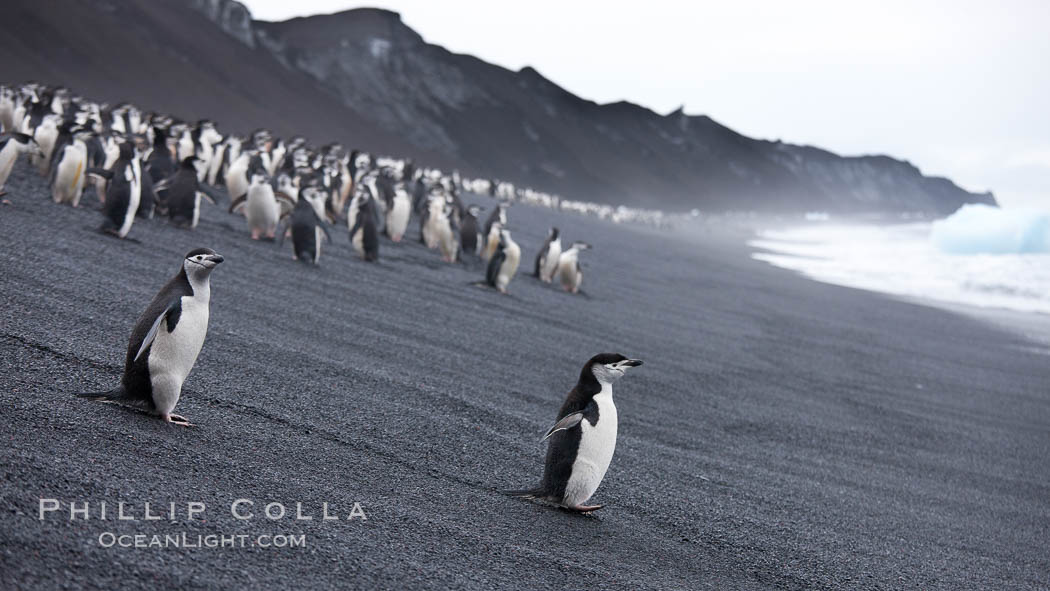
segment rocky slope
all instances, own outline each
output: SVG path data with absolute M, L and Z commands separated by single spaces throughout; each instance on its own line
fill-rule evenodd
M 148 43 L 149 73 L 178 71 L 175 86 L 141 74 L 140 42 L 119 53 L 134 56 L 135 63 L 122 66 L 121 77 L 101 83 L 106 96 L 139 100 L 148 107 L 196 114 L 211 104 L 209 116 L 244 129 L 263 125 L 305 133 L 320 142 L 338 139 L 349 145 L 407 155 L 476 175 L 496 177 L 575 199 L 670 209 L 797 211 L 820 209 L 840 212 L 913 211 L 944 215 L 969 202 L 995 203 L 992 195 L 967 192 L 946 179 L 927 177 L 911 164 L 883 156 L 841 157 L 821 149 L 747 138 L 705 116 L 691 116 L 680 111 L 665 115 L 625 102 L 600 105 L 571 94 L 528 67 L 516 72 L 427 43 L 393 12 L 367 8 L 276 23 L 253 21 L 247 8 L 232 0 L 186 0 L 187 5 L 127 0 L 72 5 L 14 0 L 11 13 L 32 13 L 37 27 L 58 13 L 78 12 L 93 23 L 91 39 L 138 36 Z M 65 35 L 24 35 L 17 41 L 29 47 L 62 48 L 63 56 L 45 56 L 46 82 L 66 83 L 84 93 L 101 87 L 72 56 L 85 58 L 103 71 L 113 70 L 104 44 L 77 45 Z M 44 77 L 15 64 L 0 65 L 4 81 Z

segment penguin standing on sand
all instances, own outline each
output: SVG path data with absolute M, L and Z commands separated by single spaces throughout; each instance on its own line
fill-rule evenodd
M 482 256 L 483 260 L 490 260 L 497 248 L 500 238 L 500 231 L 492 229 L 497 222 L 501 226 L 506 226 L 507 222 L 506 208 L 506 204 L 499 204 L 492 212 L 485 222 L 483 232 L 483 236 L 485 240 Z
M 378 214 L 376 210 L 375 201 L 370 189 L 365 185 L 361 194 L 355 197 L 354 201 L 358 201 L 354 224 L 350 229 L 350 239 L 355 251 L 360 256 L 366 261 L 373 262 L 378 261 L 378 254 L 379 246 L 377 225 L 376 221 Z
M 200 183 L 197 164 L 200 159 L 191 155 L 181 161 L 178 170 L 172 175 L 158 183 L 155 187 L 158 193 L 163 194 L 163 199 L 171 222 L 177 227 L 195 229 L 199 221 L 201 200 L 204 198 L 215 204 L 212 194 L 204 183 Z
M 13 132 L 0 137 L 0 197 L 6 194 L 4 188 L 19 154 L 26 153 L 42 156 L 42 151 L 33 138 L 27 134 L 18 132 Z
M 109 181 L 103 210 L 104 218 L 101 231 L 123 238 L 127 236 L 134 221 L 141 197 L 142 185 L 142 172 L 139 160 L 131 143 L 126 142 L 119 145 L 119 156 L 110 170 L 89 168 L 88 172 L 102 177 Z
M 170 150 L 167 145 L 167 129 L 161 126 L 153 126 L 154 137 L 153 148 L 147 160 L 148 167 L 148 172 L 154 184 L 156 184 L 171 176 L 176 170 L 175 164 Z M 181 162 L 185 162 L 184 158 Z
M 251 176 L 251 182 L 245 197 L 245 216 L 251 232 L 251 240 L 257 240 L 262 237 L 272 240 L 275 236 L 281 210 L 277 197 L 265 172 L 257 169 Z
M 594 356 L 583 366 L 576 386 L 570 391 L 558 413 L 556 422 L 547 432 L 543 439 L 549 441 L 543 476 L 538 488 L 507 492 L 512 495 L 546 500 L 573 511 L 588 512 L 600 509 L 603 505 L 584 505 L 601 483 L 613 457 L 617 435 L 617 413 L 612 394 L 612 385 L 623 376 L 629 368 L 642 365 L 642 361 L 627 358 L 619 354 L 604 353 Z
M 128 344 L 124 371 L 120 386 L 108 392 L 77 394 L 84 398 L 117 402 L 135 406 L 160 416 L 165 421 L 184 426 L 192 426 L 185 418 L 171 413 L 179 400 L 183 383 L 190 372 L 203 345 L 207 332 L 210 307 L 210 275 L 214 268 L 224 260 L 222 256 L 207 248 L 199 248 L 188 252 L 177 274 L 166 283 L 137 321 Z
M 402 183 L 397 183 L 393 188 L 387 207 L 386 219 L 384 229 L 390 239 L 394 242 L 400 242 L 405 234 L 408 225 L 411 212 L 411 200 Z
M 534 273 L 537 278 L 546 283 L 551 283 L 555 271 L 562 251 L 558 227 L 552 227 L 549 232 L 548 236 L 540 250 L 537 254 Z
M 590 245 L 583 242 L 574 242 L 571 247 L 559 256 L 557 266 L 557 274 L 565 290 L 573 294 L 578 293 L 582 280 L 583 275 L 579 260 L 579 253 L 583 250 L 589 249 Z
M 506 294 L 508 285 L 517 271 L 520 261 L 520 248 L 517 243 L 512 240 L 509 230 L 505 229 L 497 222 L 492 229 L 498 230 L 500 236 L 497 247 L 488 264 L 486 275 L 486 283 L 490 286 L 495 288 L 501 293 Z
M 88 165 L 88 152 L 86 140 L 91 134 L 79 131 L 74 135 L 70 129 L 70 124 L 65 124 L 60 135 L 61 143 L 56 146 L 56 151 L 52 160 L 51 184 L 52 198 L 55 203 L 67 203 L 77 208 L 85 186 L 86 172 Z
M 478 254 L 479 244 L 479 232 L 477 215 L 481 212 L 480 206 L 472 205 L 467 207 L 462 220 L 460 228 L 460 239 L 462 251 L 474 255 Z
M 229 164 L 224 179 L 224 184 L 231 199 L 230 212 L 233 212 L 236 206 L 243 201 L 251 184 L 249 169 L 257 155 L 242 150 Z M 256 168 L 262 168 L 261 159 L 257 163 Z
M 300 192 L 300 196 L 291 214 L 288 230 L 291 234 L 294 250 L 293 259 L 318 265 L 321 252 L 322 238 L 326 237 L 331 240 L 330 236 L 322 221 L 322 216 L 324 212 L 325 194 L 315 187 L 306 187 Z M 281 233 L 282 244 L 285 233 Z
M 454 206 L 446 204 L 441 214 L 435 221 L 435 231 L 438 248 L 442 254 L 442 260 L 446 262 L 452 263 L 456 262 L 457 257 L 459 250 L 459 230 L 455 221 Z

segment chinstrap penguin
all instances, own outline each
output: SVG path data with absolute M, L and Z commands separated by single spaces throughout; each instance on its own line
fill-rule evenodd
M 579 261 L 579 253 L 583 250 L 589 249 L 590 245 L 583 242 L 574 242 L 571 247 L 559 256 L 557 264 L 557 274 L 561 282 L 564 289 L 570 293 L 575 294 L 579 292 L 579 288 L 582 283 L 583 273 Z
M 562 251 L 558 227 L 552 227 L 543 245 L 537 254 L 535 264 L 534 275 L 542 281 L 546 283 L 551 283 L 555 271 Z
M 583 366 L 576 386 L 570 391 L 558 413 L 555 424 L 549 429 L 541 441 L 549 440 L 543 475 L 539 486 L 530 489 L 506 492 L 511 495 L 546 500 L 571 511 L 588 512 L 600 509 L 603 505 L 584 505 L 597 489 L 605 475 L 614 453 L 617 434 L 617 411 L 613 400 L 612 385 L 623 376 L 629 368 L 642 365 L 642 361 L 628 358 L 620 354 L 604 353 L 593 357 Z
M 34 139 L 26 133 L 12 132 L 0 138 L 0 197 L 6 194 L 4 187 L 19 154 L 26 153 L 39 157 L 43 157 L 43 152 Z
M 210 310 L 210 275 L 214 268 L 224 260 L 222 256 L 207 248 L 199 248 L 189 252 L 185 257 L 179 270 L 163 287 L 153 299 L 134 326 L 128 346 L 121 384 L 109 392 L 77 394 L 84 398 L 117 402 L 136 407 L 156 414 L 166 421 L 185 426 L 191 426 L 185 418 L 171 413 L 179 400 L 184 381 L 192 369 L 206 337 Z
M 486 283 L 490 286 L 495 288 L 501 293 L 506 294 L 508 285 L 516 273 L 520 263 L 521 253 L 519 245 L 511 239 L 510 231 L 497 222 L 492 228 L 499 231 L 499 238 L 497 246 L 489 261 L 486 276 Z

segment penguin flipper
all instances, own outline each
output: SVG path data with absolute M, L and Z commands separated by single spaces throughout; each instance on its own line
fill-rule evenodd
M 92 167 L 87 169 L 85 174 L 90 175 L 94 175 L 102 178 L 108 181 L 113 179 L 114 175 L 114 171 L 98 167 Z
M 286 193 L 279 190 L 274 192 L 274 196 L 276 200 L 281 201 L 293 207 L 296 203 L 296 199 Z
M 545 435 L 541 440 L 541 442 L 545 440 L 558 431 L 569 429 L 579 424 L 583 418 L 583 412 L 576 412 L 565 416 L 556 423 Z
M 283 243 L 286 236 L 290 229 L 290 223 L 288 228 L 285 227 L 284 222 L 284 217 L 282 216 L 279 220 L 276 231 L 277 241 L 277 245 L 278 249 L 283 248 Z
M 169 319 L 169 333 L 173 326 L 174 322 L 168 317 L 172 315 L 175 322 L 181 312 L 181 297 L 175 297 L 168 306 L 156 319 L 144 339 L 134 359 L 136 362 L 154 341 L 164 320 Z
M 232 200 L 229 209 L 229 213 L 233 213 L 241 206 L 246 202 L 247 198 L 247 193 L 246 193 Z
M 353 238 L 357 231 L 362 227 L 363 217 L 359 212 L 356 220 L 354 225 L 349 232 L 350 240 L 353 241 Z
M 199 183 L 198 190 L 203 194 L 208 197 L 213 204 L 218 204 L 219 201 L 224 200 L 227 196 L 223 191 L 206 183 Z
M 506 256 L 505 252 L 500 248 L 490 259 L 486 272 L 486 283 L 492 287 L 496 286 L 500 267 L 502 266 Z

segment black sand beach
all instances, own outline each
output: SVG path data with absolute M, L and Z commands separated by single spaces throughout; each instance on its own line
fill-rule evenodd
M 381 265 L 366 264 L 351 254 L 344 227 L 336 229 L 317 269 L 291 261 L 290 247 L 250 241 L 241 219 L 206 205 L 197 231 L 179 231 L 162 220 L 136 221 L 129 243 L 100 235 L 93 198 L 76 210 L 47 201 L 44 183 L 20 164 L 8 185 L 10 205 L 0 206 L 2 405 L 0 576 L 7 588 L 519 588 L 679 589 L 804 588 L 1036 589 L 1050 586 L 1050 350 L 962 315 L 811 281 L 749 259 L 741 238 L 718 228 L 674 235 L 516 205 L 509 211 L 515 237 L 525 248 L 523 266 L 507 297 L 470 285 L 482 277 L 480 267 L 449 266 L 417 243 L 382 244 Z M 189 249 L 211 246 L 227 258 L 214 274 L 210 333 L 177 410 L 198 426 L 186 430 L 109 405 L 74 398 L 71 392 L 108 389 L 118 382 L 130 326 Z M 616 387 L 621 433 L 612 467 L 593 501 L 607 506 L 592 516 L 578 516 L 502 495 L 497 490 L 531 485 L 539 478 L 544 448 L 539 442 L 585 359 L 607 350 L 646 360 Z M 566 239 L 586 239 L 584 297 L 572 297 L 527 277 L 536 248 L 550 224 L 559 224 Z M 104 534 L 303 535 L 305 548 L 102 548 Z M 138 521 L 95 521 L 99 501 L 129 503 Z M 143 521 L 143 502 L 177 509 L 176 521 Z M 368 520 L 321 521 L 322 503 L 344 518 L 360 502 Z M 91 501 L 91 521 L 69 521 L 69 501 Z M 251 498 L 254 519 L 233 519 L 230 504 Z M 61 499 L 62 510 L 37 519 L 40 498 Z M 286 518 L 272 522 L 261 515 L 270 501 L 286 505 Z M 205 515 L 187 520 L 188 502 L 206 503 Z M 294 520 L 296 502 L 313 520 Z

